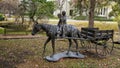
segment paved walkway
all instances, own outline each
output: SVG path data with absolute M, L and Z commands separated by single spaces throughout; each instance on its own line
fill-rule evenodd
M 40 36 L 36 35 L 35 36 L 29 35 L 9 35 L 3 36 L 5 35 L 0 35 L 0 40 L 1 40 L 14 39 L 30 39 L 43 37 L 39 35 Z

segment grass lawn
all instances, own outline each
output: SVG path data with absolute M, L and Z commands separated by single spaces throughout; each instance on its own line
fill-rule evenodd
M 86 55 L 87 57 L 83 59 L 78 59 L 70 58 L 72 59 L 68 58 L 62 59 L 60 61 L 56 62 L 49 62 L 43 59 L 42 57 L 43 45 L 46 39 L 46 36 L 41 35 L 41 38 L 37 39 L 16 39 L 4 40 L 0 40 L 0 68 L 119 68 L 120 66 L 120 47 L 119 45 L 115 45 L 116 48 L 114 50 L 112 55 L 108 57 L 103 59 L 97 58 L 93 57 L 95 56 L 90 55 Z M 57 40 L 56 43 L 56 52 L 59 53 L 59 52 L 66 51 L 68 47 L 68 41 L 66 40 Z M 46 56 L 50 55 L 52 52 L 51 44 L 49 43 L 46 49 Z M 72 47 L 74 50 L 74 45 Z M 80 45 L 79 43 L 79 47 L 81 47 Z

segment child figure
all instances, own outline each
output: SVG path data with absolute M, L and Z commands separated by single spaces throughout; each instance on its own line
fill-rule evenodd
M 64 11 L 62 11 L 62 18 L 61 16 L 62 24 L 61 31 L 62 37 L 65 37 L 65 25 L 67 24 L 66 21 L 67 21 L 66 18 L 66 12 Z
M 62 11 L 62 22 L 63 24 L 67 24 L 66 21 L 67 21 L 66 18 L 66 12 L 64 11 Z
M 62 24 L 62 14 L 58 13 L 60 14 L 57 15 L 59 19 L 58 25 L 59 29 Z
M 66 12 L 64 11 L 62 11 L 62 14 L 58 14 L 59 21 L 58 24 L 58 28 L 59 26 L 58 31 L 58 35 L 64 37 L 65 36 L 64 33 L 64 29 L 63 28 L 66 23 Z
M 61 34 L 61 30 L 62 20 L 62 15 L 60 13 L 57 15 L 59 19 L 58 26 L 57 24 L 58 27 L 57 32 L 57 36 L 58 38 Z

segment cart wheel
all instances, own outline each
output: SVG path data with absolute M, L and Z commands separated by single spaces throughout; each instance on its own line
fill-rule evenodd
M 96 43 L 96 49 L 95 47 L 97 55 L 103 57 L 109 56 L 113 50 L 114 45 L 113 40 L 114 39 L 107 39 L 109 40 L 100 41 L 99 40 L 97 45 Z
M 92 43 L 89 41 L 81 41 L 82 50 L 83 49 L 87 51 L 90 51 L 93 47 L 92 48 Z

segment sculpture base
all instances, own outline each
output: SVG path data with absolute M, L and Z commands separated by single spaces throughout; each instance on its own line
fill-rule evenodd
M 70 51 L 69 54 L 65 54 L 68 52 L 66 51 L 64 52 L 63 52 L 53 55 L 53 57 L 48 56 L 44 58 L 46 59 L 46 60 L 51 62 L 58 61 L 63 58 L 76 58 L 80 59 L 85 58 L 85 56 L 79 53 L 78 54 L 77 56 L 76 53 L 77 52 L 74 52 Z

